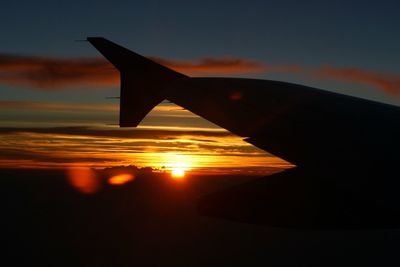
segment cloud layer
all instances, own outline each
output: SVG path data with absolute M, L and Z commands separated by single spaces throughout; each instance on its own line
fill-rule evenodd
M 44 90 L 54 90 L 66 88 L 98 88 L 119 86 L 119 75 L 109 62 L 101 58 L 51 58 L 28 56 L 22 56 L 6 54 L 0 54 L 0 84 L 23 86 Z M 252 60 L 237 58 L 204 58 L 197 61 L 182 61 L 150 57 L 154 60 L 168 67 L 189 75 L 224 75 L 258 73 L 294 73 L 317 79 L 329 79 L 369 85 L 390 94 L 400 94 L 400 74 L 394 74 L 378 72 L 356 68 L 344 68 L 332 66 L 325 66 L 312 68 L 294 64 L 266 64 Z
M 101 58 L 77 58 L 73 59 L 59 58 L 48 58 L 28 56 L 20 56 L 4 54 L 0 54 L 0 83 L 10 85 L 27 86 L 39 89 L 49 90 L 60 89 L 68 87 L 88 87 L 92 88 L 117 86 L 119 83 L 119 74 L 110 63 Z M 265 68 L 261 63 L 249 60 L 232 58 L 208 58 L 202 59 L 197 62 L 182 61 L 170 60 L 158 58 L 151 58 L 154 60 L 175 70 L 192 75 L 205 74 L 233 74 L 263 72 Z
M 118 72 L 112 68 L 110 64 L 104 60 L 96 58 L 78 58 L 74 59 L 54 58 L 47 58 L 28 56 L 18 56 L 14 55 L 0 54 L 0 83 L 11 85 L 25 86 L 48 90 L 58 89 L 66 87 L 79 86 L 100 87 L 115 86 L 119 80 Z
M 0 167 L 15 168 L 44 168 L 55 167 L 62 168 L 70 166 L 101 167 L 107 167 L 119 165 L 126 165 L 149 166 L 159 168 L 169 164 L 184 163 L 194 170 L 234 172 L 233 173 L 245 171 L 269 172 L 273 168 L 288 168 L 292 166 L 288 163 L 248 144 L 238 137 L 226 132 L 192 131 L 171 131 L 138 129 L 132 130 L 80 127 L 34 128 L 0 128 Z M 175 161 L 178 156 L 180 162 Z
M 313 72 L 314 75 L 320 78 L 326 78 L 334 80 L 339 80 L 352 82 L 357 83 L 366 84 L 377 88 L 387 93 L 397 95 L 400 93 L 400 75 L 391 74 L 375 72 L 354 68 L 337 68 L 330 66 L 325 66 Z

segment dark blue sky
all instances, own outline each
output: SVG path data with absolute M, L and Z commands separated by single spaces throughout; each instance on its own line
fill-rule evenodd
M 74 39 L 81 39 L 87 36 L 103 36 L 143 54 L 175 59 L 193 59 L 218 56 L 230 56 L 255 60 L 269 64 L 295 64 L 314 67 L 329 65 L 340 67 L 360 68 L 370 71 L 396 74 L 400 73 L 400 35 L 398 31 L 400 24 L 400 2 L 396 1 L 280 1 L 84 1 L 8 1 L 2 4 L 0 14 L 0 30 L 2 34 L 0 52 L 7 53 L 60 57 L 87 56 L 98 56 L 97 51 L 85 43 L 74 43 Z M 280 79 L 397 104 L 400 97 L 386 94 L 367 85 L 307 78 L 291 74 L 268 74 L 246 75 L 269 79 Z M 0 97 L 16 99 L 23 95 L 41 99 L 67 98 L 74 99 L 68 92 L 46 93 L 30 93 L 30 90 L 13 89 L 2 87 Z M 90 100 L 95 95 L 84 92 L 80 99 Z
M 87 1 L 83 3 L 79 1 L 10 1 L 2 5 L 1 18 L 2 50 L 16 52 L 74 55 L 85 55 L 96 54 L 91 50 L 79 49 L 71 47 L 70 41 L 92 35 L 101 35 L 148 53 L 169 56 L 191 57 L 196 56 L 230 54 L 282 61 L 302 61 L 312 63 L 342 63 L 351 58 L 358 59 L 361 63 L 373 66 L 371 62 L 381 63 L 383 67 L 399 67 L 400 63 L 386 62 L 391 59 L 400 59 L 399 54 L 389 53 L 399 46 L 400 38 L 397 33 L 400 20 L 398 13 L 400 6 L 398 1 L 326 1 L 280 1 L 193 1 L 124 1 Z

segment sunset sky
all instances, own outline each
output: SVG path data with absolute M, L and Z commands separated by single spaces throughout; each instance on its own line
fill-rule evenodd
M 91 36 L 102 36 L 190 76 L 222 76 L 280 80 L 306 85 L 396 105 L 400 105 L 400 36 L 398 32 L 400 21 L 398 1 L 258 1 L 150 1 L 11 1 L 2 4 L 0 15 L 1 42 L 0 51 L 0 167 L 28 167 L 39 168 L 77 166 L 106 167 L 118 165 L 131 165 L 158 167 L 181 164 L 194 171 L 261 172 L 274 168 L 288 168 L 290 164 L 250 145 L 238 137 L 171 103 L 164 102 L 153 110 L 137 129 L 118 129 L 118 99 L 105 98 L 119 95 L 119 75 L 89 43 L 73 41 Z

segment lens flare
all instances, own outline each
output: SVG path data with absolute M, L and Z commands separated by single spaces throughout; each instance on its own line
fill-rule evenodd
M 122 185 L 131 181 L 134 180 L 134 176 L 131 174 L 118 174 L 113 176 L 108 179 L 108 183 L 111 185 Z
M 89 168 L 69 168 L 67 171 L 67 177 L 70 184 L 73 187 L 78 191 L 85 194 L 92 194 L 97 192 L 100 188 L 100 182 L 97 177 L 95 171 L 94 171 Z

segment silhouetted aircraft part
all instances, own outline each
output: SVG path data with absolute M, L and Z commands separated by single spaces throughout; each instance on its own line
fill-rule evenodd
M 120 99 L 119 95 L 118 97 L 104 97 L 107 99 Z
M 169 84 L 174 80 L 187 77 L 187 76 L 174 71 L 120 46 L 100 37 L 90 37 L 86 39 L 101 52 L 120 72 L 121 79 L 120 108 L 120 127 L 136 127 L 142 120 L 152 109 L 166 98 L 165 90 L 165 86 Z
M 398 174 L 400 143 L 398 139 L 400 135 L 400 107 L 380 103 L 300 85 L 277 81 L 234 78 L 192 78 L 172 70 L 126 49 L 103 38 L 93 37 L 87 39 L 121 72 L 120 127 L 136 127 L 152 108 L 164 100 L 170 101 L 241 137 L 246 141 L 261 149 L 265 150 L 296 165 L 298 169 L 274 177 L 285 177 L 286 181 L 296 180 L 296 183 L 269 185 L 267 180 L 275 178 L 267 177 L 262 179 L 267 186 L 254 188 L 260 200 L 259 208 L 252 209 L 253 201 L 243 201 L 249 205 L 248 212 L 255 211 L 252 215 L 225 216 L 223 212 L 210 211 L 204 203 L 200 210 L 207 211 L 219 216 L 240 219 L 257 217 L 256 221 L 268 224 L 287 226 L 297 220 L 301 226 L 327 225 L 328 218 L 338 217 L 333 223 L 341 226 L 348 217 L 338 214 L 348 210 L 355 214 L 358 209 L 361 213 L 349 224 L 354 226 L 374 216 L 380 216 L 384 220 L 393 216 L 389 213 L 400 213 L 399 196 L 397 189 L 400 185 L 397 180 Z M 267 206 L 263 212 L 262 206 L 267 202 L 283 205 L 282 198 L 270 191 L 275 185 L 278 191 L 288 190 L 286 196 L 293 201 L 291 185 L 304 199 L 295 204 L 298 216 L 303 213 L 312 215 L 314 219 L 300 217 L 295 221 L 293 216 L 275 213 L 276 218 L 262 217 L 269 212 Z M 229 210 L 239 208 L 235 203 L 232 207 L 215 205 Z M 376 206 L 370 215 L 361 211 Z M 315 202 L 319 202 L 323 209 L 315 209 Z M 290 211 L 292 207 L 287 204 L 282 210 Z M 251 197 L 251 189 L 242 196 Z M 327 216 L 324 209 L 333 211 Z M 306 185 L 313 187 L 311 195 L 309 189 Z M 290 178 L 295 172 L 297 179 Z M 347 201 L 353 198 L 361 201 Z M 222 199 L 227 193 L 222 191 Z M 325 198 L 326 193 L 332 198 Z M 349 195 L 344 198 L 343 192 Z
M 369 229 L 398 228 L 400 224 L 400 214 L 394 205 L 383 205 L 376 200 L 379 196 L 379 190 L 374 190 L 373 185 L 357 190 L 345 184 L 336 183 L 332 180 L 304 171 L 300 168 L 294 168 L 283 172 L 231 187 L 222 191 L 205 196 L 200 199 L 198 205 L 198 211 L 202 215 L 249 223 L 278 227 L 334 230 L 339 229 Z M 367 194 L 372 192 L 373 196 Z

